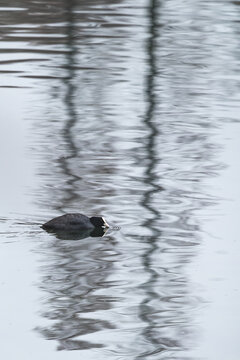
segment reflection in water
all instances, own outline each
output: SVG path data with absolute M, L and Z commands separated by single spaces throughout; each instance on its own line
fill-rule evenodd
M 64 80 L 66 87 L 66 92 L 65 101 L 67 112 L 67 119 L 63 131 L 64 142 L 66 147 L 66 155 L 60 157 L 59 162 L 63 172 L 67 179 L 66 186 L 63 190 L 63 199 L 60 200 L 59 205 L 56 209 L 61 211 L 63 206 L 68 206 L 75 199 L 77 195 L 75 183 L 82 178 L 75 174 L 71 168 L 70 163 L 76 159 L 77 159 L 79 149 L 74 142 L 73 131 L 78 119 L 74 102 L 76 101 L 75 90 L 75 57 L 77 53 L 77 47 L 74 41 L 74 34 L 75 30 L 74 23 L 74 10 L 75 0 L 70 0 L 66 2 L 66 44 L 67 48 L 66 57 L 66 67 L 67 75 Z
M 198 338 L 198 325 L 193 321 L 201 300 L 187 269 L 192 264 L 204 237 L 202 219 L 198 213 L 199 209 L 205 214 L 205 208 L 216 200 L 209 192 L 208 181 L 213 176 L 218 176 L 219 168 L 216 158 L 218 146 L 214 137 L 224 117 L 238 120 L 238 97 L 239 81 L 238 77 L 239 59 L 236 2 L 220 2 L 216 16 L 216 1 L 187 2 L 151 0 L 88 0 L 38 0 L 12 0 L 7 10 L 0 7 L 0 44 L 0 87 L 9 87 L 9 105 L 13 96 L 25 86 L 34 90 L 26 93 L 26 123 L 27 143 L 32 150 L 28 155 L 35 162 L 40 185 L 36 185 L 31 195 L 36 210 L 21 227 L 40 219 L 39 212 L 48 218 L 63 212 L 81 212 L 87 215 L 102 214 L 122 228 L 119 232 L 109 232 L 105 234 L 48 234 L 38 230 L 23 238 L 31 239 L 34 249 L 40 254 L 43 265 L 40 269 L 41 289 L 46 297 L 40 308 L 45 308 L 43 325 L 31 324 L 39 330 L 33 334 L 47 348 L 45 339 L 52 339 L 60 349 L 85 351 L 67 353 L 68 358 L 79 356 L 89 359 L 92 355 L 101 359 L 146 359 L 150 360 L 196 358 L 188 355 Z M 4 216 L 4 233 L 16 226 Z M 13 126 L 11 132 L 19 142 L 18 129 Z M 47 349 L 52 360 L 60 355 Z M 14 331 L 22 333 L 21 324 Z M 3 155 L 11 165 L 8 155 Z M 235 64 L 226 68 L 225 63 Z M 13 146 L 14 158 L 17 149 Z
M 38 329 L 47 339 L 58 340 L 58 350 L 76 350 L 90 348 L 102 347 L 102 343 L 82 341 L 80 336 L 96 332 L 103 328 L 107 329 L 111 329 L 115 326 L 107 320 L 103 319 L 88 317 L 88 314 L 110 309 L 114 297 L 107 297 L 101 294 L 101 287 L 110 287 L 114 285 L 105 281 L 112 268 L 111 252 L 113 251 L 113 243 L 111 238 L 88 238 L 77 241 L 61 240 L 57 239 L 51 243 L 51 248 L 48 243 L 43 251 L 47 258 L 54 258 L 54 263 L 51 259 L 49 265 L 44 264 L 42 270 L 49 273 L 43 277 L 42 285 L 42 289 L 49 294 L 48 299 L 48 310 L 42 315 L 55 323 L 49 327 Z
M 84 341 L 79 338 L 80 336 L 96 332 L 100 329 L 110 329 L 115 327 L 109 321 L 102 319 L 87 318 L 89 313 L 110 309 L 113 298 L 102 295 L 97 295 L 98 289 L 109 286 L 106 281 L 107 276 L 112 268 L 112 261 L 108 256 L 108 252 L 113 252 L 111 237 L 100 242 L 100 237 L 106 234 L 106 229 L 96 229 L 83 232 L 53 232 L 57 239 L 47 251 L 47 254 L 54 253 L 55 261 L 48 268 L 49 275 L 44 277 L 43 290 L 55 296 L 49 298 L 50 307 L 44 316 L 57 322 L 51 328 L 37 329 L 48 339 L 56 339 L 59 343 L 58 350 L 74 350 L 103 347 L 100 343 Z M 67 62 L 65 67 L 68 73 L 64 81 L 66 88 L 65 102 L 67 111 L 67 117 L 62 133 L 67 155 L 60 157 L 59 161 L 66 183 L 62 190 L 62 195 L 55 210 L 61 210 L 71 205 L 78 195 L 76 183 L 82 178 L 75 174 L 71 164 L 79 164 L 79 145 L 75 146 L 74 128 L 79 120 L 75 106 L 77 100 L 75 83 L 76 79 L 75 69 L 76 65 L 75 58 L 77 54 L 77 47 L 75 43 L 74 9 L 75 1 L 71 0 L 66 3 L 66 42 L 67 50 L 66 54 Z M 73 245 L 72 240 L 78 240 Z M 77 184 L 81 187 L 81 181 Z
M 141 287 L 144 291 L 146 295 L 144 300 L 139 307 L 139 316 L 147 325 L 143 331 L 143 335 L 146 339 L 147 343 L 151 344 L 154 348 L 153 353 L 159 352 L 170 345 L 168 340 L 159 337 L 159 334 L 155 334 L 156 330 L 156 325 L 152 316 L 154 312 L 154 308 L 150 303 L 155 300 L 160 301 L 159 293 L 154 289 L 159 275 L 152 262 L 152 257 L 158 248 L 158 242 L 161 241 L 161 231 L 158 222 L 161 215 L 158 207 L 154 206 L 153 201 L 154 196 L 163 190 L 157 183 L 156 174 L 156 166 L 160 160 L 159 155 L 156 150 L 156 140 L 159 134 L 159 129 L 160 121 L 155 119 L 155 106 L 158 99 L 154 87 L 155 81 L 155 77 L 157 73 L 156 68 L 157 26 L 157 15 L 159 12 L 159 2 L 156 0 L 150 0 L 149 12 L 150 34 L 147 47 L 149 63 L 149 73 L 147 77 L 146 90 L 146 96 L 147 110 L 144 120 L 148 133 L 146 144 L 146 157 L 147 163 L 144 179 L 147 189 L 150 184 L 150 189 L 144 192 L 142 204 L 150 213 L 151 217 L 144 221 L 143 225 L 150 229 L 152 235 L 147 238 L 149 246 L 147 250 L 142 256 L 144 269 L 149 275 L 148 279 Z M 145 349 L 144 353 L 136 358 L 147 358 L 145 357 L 152 354 Z
M 51 234 L 54 234 L 58 239 L 65 240 L 80 240 L 89 237 L 101 237 L 107 234 L 108 229 L 104 228 L 95 228 L 94 230 L 90 229 L 79 231 L 60 231 L 44 230 Z
M 163 147 L 163 153 L 159 153 L 159 142 L 164 141 L 164 136 L 161 132 L 161 126 L 165 126 L 163 116 L 159 111 L 160 104 L 161 84 L 157 80 L 162 78 L 158 67 L 159 59 L 157 55 L 159 51 L 160 36 L 161 2 L 157 0 L 151 0 L 149 8 L 149 36 L 147 45 L 148 57 L 148 72 L 146 86 L 146 98 L 147 108 L 144 120 L 148 135 L 145 142 L 146 166 L 144 177 L 145 188 L 150 190 L 145 190 L 141 204 L 151 215 L 142 224 L 150 230 L 151 235 L 144 239 L 148 244 L 148 248 L 142 255 L 143 266 L 148 278 L 140 287 L 145 293 L 144 299 L 139 306 L 139 316 L 146 324 L 142 332 L 145 342 L 144 351 L 135 359 L 146 358 L 158 355 L 167 359 L 166 351 L 180 353 L 186 349 L 186 345 L 192 326 L 188 316 L 188 312 L 195 300 L 190 298 L 187 289 L 187 279 L 184 274 L 184 268 L 189 256 L 189 248 L 192 244 L 193 248 L 200 242 L 195 238 L 199 229 L 196 224 L 190 225 L 191 210 L 194 200 L 187 204 L 188 211 L 184 210 L 184 193 L 179 189 L 167 190 L 161 183 L 161 174 L 158 169 L 161 164 L 161 157 L 166 158 L 165 150 Z M 172 219 L 166 224 L 166 215 L 162 221 L 161 206 L 163 199 L 170 205 L 170 210 L 178 220 L 174 223 Z M 173 238 L 181 238 L 183 229 L 190 242 L 187 246 L 187 251 L 184 250 L 184 243 L 177 244 Z M 172 262 L 166 262 L 166 254 L 164 260 L 164 253 L 171 253 L 177 258 Z M 167 229 L 171 223 L 176 232 L 173 237 L 170 232 L 166 236 L 165 225 Z M 179 211 L 174 209 L 174 203 L 183 202 L 183 207 Z M 192 178 L 196 175 L 192 173 L 187 178 Z M 177 256 L 180 250 L 182 256 Z M 193 249 L 191 256 L 195 255 Z M 179 154 L 183 151 L 179 148 Z M 181 357 L 177 355 L 176 359 Z

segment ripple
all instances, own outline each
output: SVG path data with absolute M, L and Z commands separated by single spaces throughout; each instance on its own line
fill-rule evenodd
M 2 162 L 8 164 L 1 177 L 4 201 L 12 212 L 7 215 L 3 204 L 0 235 L 3 258 L 7 253 L 5 266 L 10 265 L 6 280 L 10 287 L 12 277 L 18 279 L 21 289 L 13 282 L 14 288 L 8 288 L 8 293 L 20 302 L 8 308 L 8 315 L 15 327 L 5 324 L 4 331 L 22 343 L 16 350 L 30 351 L 31 342 L 42 358 L 43 352 L 55 357 L 46 346 L 45 339 L 53 341 L 57 350 L 68 350 L 68 358 L 75 357 L 70 350 L 78 351 L 80 356 L 90 360 L 91 356 L 107 359 L 198 359 L 193 354 L 201 341 L 198 318 L 209 294 L 196 287 L 192 273 L 207 240 L 205 224 L 217 215 L 217 205 L 226 201 L 216 194 L 213 179 L 217 180 L 227 168 L 221 161 L 225 143 L 224 125 L 238 121 L 239 80 L 238 17 L 237 6 L 232 2 L 221 2 L 216 9 L 216 1 L 203 1 L 198 3 L 150 1 L 147 5 L 143 2 L 136 4 L 127 0 L 53 1 L 40 0 L 31 2 L 23 0 L 22 7 L 0 7 L 0 43 L 0 85 L 3 101 L 2 150 Z M 58 235 L 45 233 L 39 226 L 44 220 L 67 212 L 81 212 L 88 215 L 103 214 L 112 226 L 104 237 Z M 26 318 L 19 322 L 15 309 L 24 308 Z M 40 310 L 39 317 L 29 315 L 35 305 Z M 36 329 L 30 336 L 36 336 L 35 341 L 29 341 L 29 327 Z M 40 298 L 31 303 L 34 290 Z M 23 158 L 28 159 L 25 166 L 20 165 Z M 18 278 L 25 265 L 27 270 Z M 14 261 L 9 262 L 9 252 Z M 44 338 L 37 341 L 39 333 Z

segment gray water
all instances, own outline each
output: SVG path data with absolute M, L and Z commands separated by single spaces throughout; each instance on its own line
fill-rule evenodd
M 0 88 L 1 110 L 0 133 L 0 284 L 1 288 L 0 313 L 1 359 L 99 359 L 103 360 L 176 359 L 238 360 L 240 355 L 239 213 L 240 207 L 240 141 L 239 113 L 240 109 L 240 1 L 140 0 L 64 0 L 0 0 Z M 120 230 L 111 229 L 102 237 L 88 237 L 83 239 L 61 238 L 45 232 L 39 227 L 41 223 L 65 212 L 81 212 L 87 215 L 103 214 L 112 227 L 119 226 Z

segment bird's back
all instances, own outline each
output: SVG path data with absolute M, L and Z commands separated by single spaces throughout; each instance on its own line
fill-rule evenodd
M 94 227 L 91 223 L 89 218 L 87 216 L 77 213 L 74 213 L 70 214 L 66 214 L 55 218 L 49 221 L 41 226 L 45 229 L 52 230 L 73 230 L 90 229 Z

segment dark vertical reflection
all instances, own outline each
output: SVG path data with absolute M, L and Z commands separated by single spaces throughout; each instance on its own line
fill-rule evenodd
M 47 245 L 43 250 L 46 258 L 54 258 L 47 267 L 47 274 L 43 276 L 42 289 L 49 295 L 46 312 L 42 315 L 55 323 L 46 327 L 36 329 L 47 339 L 58 341 L 58 350 L 79 350 L 97 348 L 104 346 L 96 341 L 90 342 L 81 340 L 81 336 L 93 333 L 103 329 L 110 329 L 114 328 L 110 321 L 103 319 L 94 319 L 86 314 L 106 310 L 111 308 L 112 297 L 101 295 L 95 295 L 96 291 L 112 286 L 105 281 L 114 262 L 108 254 L 113 252 L 113 245 L 110 237 L 100 239 L 99 237 L 94 238 L 74 239 L 66 235 L 66 239 L 58 238 Z M 75 1 L 70 0 L 66 3 L 66 44 L 67 48 L 65 69 L 68 75 L 64 78 L 64 85 L 66 93 L 64 99 L 67 116 L 62 132 L 62 136 L 66 155 L 59 158 L 59 164 L 63 175 L 67 180 L 60 193 L 59 205 L 54 208 L 63 211 L 66 206 L 70 207 L 78 195 L 78 181 L 82 178 L 75 174 L 73 166 L 78 164 L 79 148 L 75 143 L 74 128 L 79 120 L 75 103 L 77 88 L 75 82 L 77 77 L 75 73 L 75 58 L 78 50 L 75 40 L 74 9 Z M 42 272 L 46 272 L 45 264 Z
M 148 244 L 148 248 L 142 255 L 142 262 L 144 270 L 148 277 L 147 281 L 140 286 L 144 293 L 144 299 L 139 307 L 139 316 L 146 325 L 143 329 L 142 334 L 144 341 L 144 351 L 135 359 L 144 359 L 161 352 L 179 352 L 185 350 L 183 338 L 189 333 L 191 325 L 187 316 L 187 311 L 191 300 L 186 286 L 187 280 L 182 270 L 185 263 L 189 261 L 189 254 L 184 252 L 183 246 L 172 241 L 170 233 L 164 233 L 164 220 L 162 223 L 160 207 L 162 198 L 165 198 L 169 208 L 178 220 L 171 226 L 175 228 L 178 237 L 182 238 L 181 230 L 185 228 L 184 240 L 189 239 L 189 243 L 184 246 L 197 246 L 196 234 L 199 229 L 197 225 L 190 224 L 191 212 L 191 207 L 182 208 L 179 213 L 175 212 L 173 200 L 184 201 L 184 194 L 180 189 L 170 190 L 159 185 L 161 175 L 165 173 L 158 170 L 161 163 L 161 156 L 166 159 L 166 154 L 159 154 L 159 143 L 162 137 L 160 113 L 158 109 L 160 103 L 159 94 L 161 74 L 158 70 L 159 54 L 159 39 L 161 0 L 150 0 L 149 11 L 149 36 L 147 46 L 148 72 L 146 84 L 146 99 L 147 107 L 144 122 L 148 135 L 145 142 L 146 166 L 144 180 L 146 190 L 141 203 L 148 212 L 149 217 L 142 225 L 150 230 L 151 235 L 142 239 Z M 166 261 L 168 251 L 172 254 L 174 267 Z M 182 250 L 182 254 L 178 257 L 178 250 Z M 169 136 L 168 141 L 172 142 Z M 183 150 L 179 147 L 179 152 Z
M 168 341 L 167 339 L 161 339 L 154 335 L 155 329 L 155 325 L 152 318 L 153 310 L 150 302 L 155 299 L 159 299 L 159 293 L 155 291 L 155 287 L 158 276 L 157 272 L 152 265 L 152 257 L 158 247 L 157 243 L 160 239 L 161 231 L 158 225 L 157 225 L 161 215 L 159 210 L 154 204 L 154 195 L 163 190 L 162 187 L 157 184 L 156 167 L 160 160 L 159 155 L 156 149 L 156 141 L 159 134 L 159 125 L 154 118 L 156 106 L 159 99 L 156 94 L 154 89 L 156 74 L 157 74 L 156 67 L 157 57 L 156 59 L 157 36 L 157 19 L 160 7 L 158 0 L 151 0 L 149 7 L 149 37 L 147 46 L 148 58 L 148 72 L 146 84 L 146 98 L 147 108 L 144 120 L 148 134 L 146 141 L 146 148 L 145 148 L 147 164 L 145 172 L 144 182 L 149 190 L 145 191 L 142 202 L 142 206 L 151 214 L 150 218 L 143 222 L 143 226 L 147 227 L 151 231 L 152 235 L 147 238 L 149 246 L 148 250 L 143 255 L 143 264 L 145 272 L 149 275 L 148 280 L 141 286 L 145 293 L 145 298 L 139 308 L 139 316 L 146 324 L 142 334 L 147 342 L 154 346 L 154 352 L 161 352 Z M 148 357 L 152 352 L 145 351 L 144 353 L 136 358 Z
M 67 119 L 62 133 L 64 142 L 66 149 L 66 155 L 59 158 L 59 163 L 63 173 L 67 177 L 66 185 L 63 189 L 63 194 L 58 206 L 56 209 L 61 210 L 72 202 L 77 196 L 75 183 L 82 178 L 75 174 L 71 168 L 70 161 L 78 157 L 78 149 L 76 145 L 75 146 L 73 131 L 78 119 L 77 116 L 77 112 L 75 108 L 75 93 L 76 87 L 74 82 L 75 78 L 75 72 L 74 68 L 75 62 L 75 57 L 77 54 L 77 47 L 75 44 L 75 37 L 74 14 L 75 0 L 70 0 L 66 2 L 66 42 L 67 47 L 66 58 L 66 64 L 65 68 L 68 75 L 64 79 L 66 89 L 65 102 L 67 114 Z

